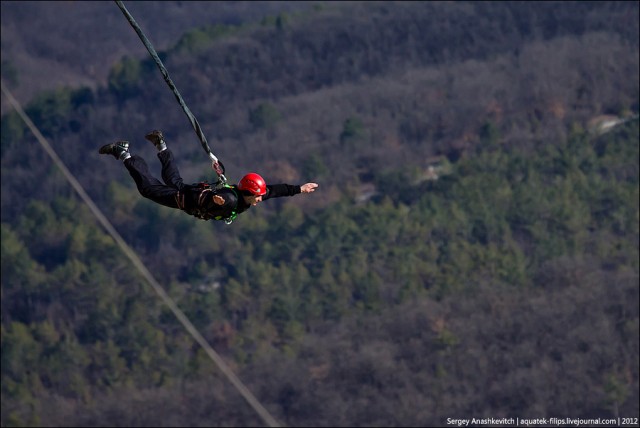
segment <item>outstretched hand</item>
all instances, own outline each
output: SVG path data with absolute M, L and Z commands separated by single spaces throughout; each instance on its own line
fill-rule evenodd
M 314 192 L 318 185 L 317 183 L 307 183 L 303 185 L 301 185 L 301 193 L 310 193 Z

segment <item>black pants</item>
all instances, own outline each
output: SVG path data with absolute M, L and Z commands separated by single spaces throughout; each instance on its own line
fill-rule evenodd
M 156 154 L 162 163 L 162 175 L 163 183 L 151 175 L 147 164 L 143 158 L 138 155 L 133 155 L 123 162 L 125 166 L 134 180 L 141 195 L 159 204 L 173 208 L 179 208 L 176 201 L 176 196 L 179 191 L 183 191 L 185 187 L 174 160 L 172 152 L 168 149 Z

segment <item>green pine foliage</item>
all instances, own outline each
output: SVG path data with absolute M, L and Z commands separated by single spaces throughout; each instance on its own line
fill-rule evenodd
M 299 354 L 305 336 L 323 324 L 374 315 L 425 297 L 438 300 L 472 293 L 481 284 L 502 284 L 528 295 L 536 289 L 558 287 L 558 262 L 564 258 L 599 260 L 600 270 L 638 269 L 638 169 L 627 162 L 638 157 L 638 120 L 600 139 L 581 134 L 527 156 L 517 150 L 488 150 L 453 164 L 450 178 L 416 185 L 409 189 L 416 198 L 405 204 L 392 195 L 357 206 L 346 199 L 311 216 L 286 203 L 266 219 L 267 224 L 244 222 L 236 246 L 200 248 L 203 258 L 194 257 L 193 269 L 187 276 L 195 289 L 187 291 L 182 284 L 172 284 L 171 292 L 199 329 L 212 333 L 222 319 L 230 322 L 226 333 L 209 336 L 242 365 L 253 362 L 268 348 L 292 357 Z M 3 315 L 2 346 L 3 400 L 16 403 L 36 400 L 44 393 L 88 401 L 95 391 L 120 387 L 150 388 L 171 385 L 182 375 L 192 379 L 212 368 L 142 283 L 108 237 L 91 222 L 85 208 L 70 199 L 59 198 L 51 207 L 34 200 L 14 227 L 3 223 L 2 258 Z M 167 222 L 164 211 L 149 203 L 140 203 L 137 208 L 144 221 L 138 236 L 158 234 L 154 229 Z M 460 340 L 451 330 L 442 330 L 435 340 L 444 351 L 455 348 Z M 199 222 L 182 225 L 190 242 L 214 242 L 214 237 L 199 236 Z M 620 403 L 623 390 L 612 376 L 608 382 L 611 399 Z M 207 274 L 216 287 L 195 288 Z M 443 379 L 449 378 L 445 363 L 438 372 Z M 580 271 L 568 270 L 566 275 L 581 275 Z M 630 165 L 621 172 L 618 165 Z
M 203 51 L 217 40 L 226 37 L 236 34 L 239 31 L 240 27 L 228 25 L 217 24 L 214 25 L 196 29 L 186 32 L 178 41 L 170 51 L 173 53 L 182 53 L 195 54 Z

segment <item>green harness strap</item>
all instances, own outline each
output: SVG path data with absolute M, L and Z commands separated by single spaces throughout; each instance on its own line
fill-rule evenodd
M 222 187 L 225 188 L 229 188 L 233 192 L 236 197 L 236 205 L 229 216 L 228 217 L 218 216 L 212 218 L 215 220 L 224 220 L 225 224 L 230 224 L 236 219 L 237 215 L 237 207 L 239 199 L 239 196 L 235 189 L 231 186 L 225 183 L 224 183 Z

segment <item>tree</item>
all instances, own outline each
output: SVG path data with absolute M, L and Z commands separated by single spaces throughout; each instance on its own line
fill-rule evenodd
M 118 64 L 113 66 L 108 77 L 108 87 L 111 92 L 116 95 L 119 101 L 121 102 L 135 95 L 138 90 L 138 85 L 142 75 L 143 68 L 140 61 L 125 55 Z
M 250 110 L 249 115 L 249 122 L 253 125 L 255 129 L 270 129 L 274 127 L 281 119 L 281 115 L 274 105 L 267 103 L 262 103 L 255 108 Z
M 342 132 L 339 137 L 341 145 L 345 145 L 352 144 L 360 140 L 364 137 L 364 126 L 360 118 L 356 117 L 350 117 L 344 121 Z

